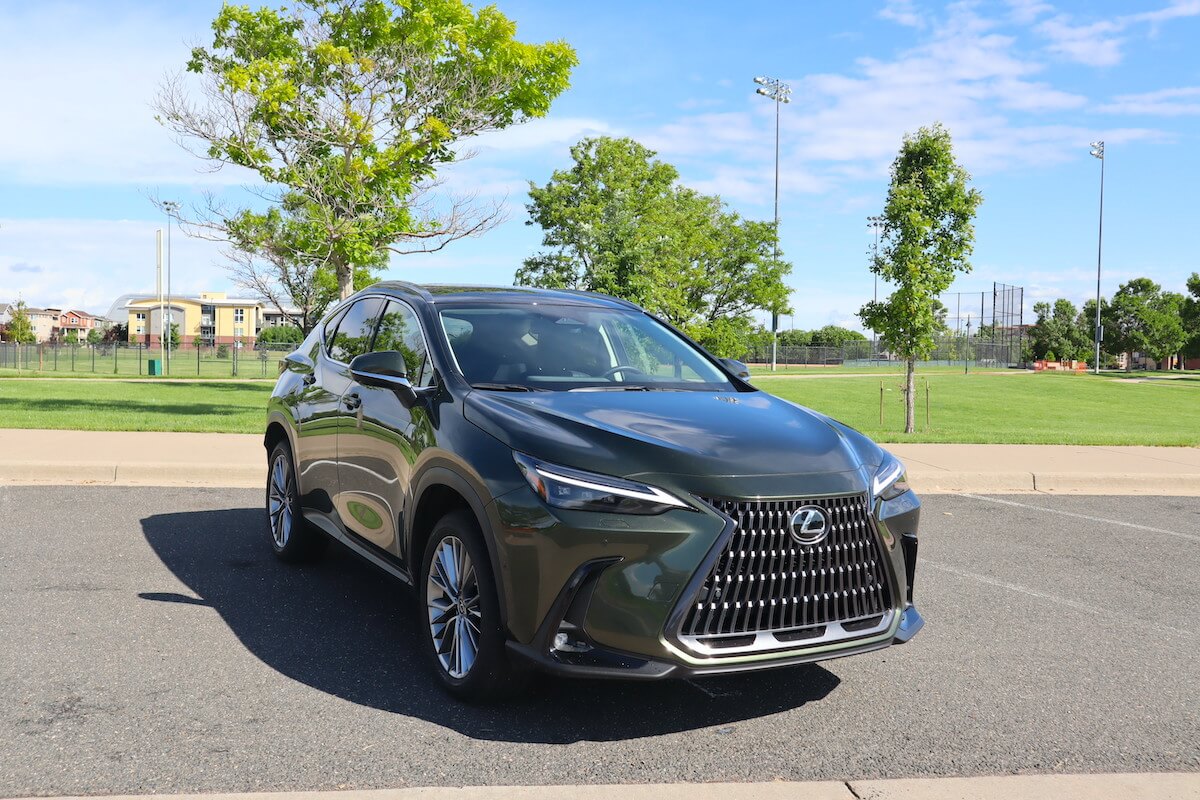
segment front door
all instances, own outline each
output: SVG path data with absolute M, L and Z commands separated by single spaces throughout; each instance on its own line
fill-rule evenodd
M 343 398 L 355 407 L 355 415 L 344 419 L 338 433 L 338 466 L 340 490 L 336 506 L 344 523 L 351 532 L 394 557 L 402 558 L 400 532 L 413 466 L 420 451 L 433 442 L 431 421 L 424 405 L 406 409 L 392 389 L 362 386 L 352 380 Z M 390 299 L 379 323 L 371 351 L 398 351 L 404 354 L 410 381 L 418 387 L 431 385 L 433 375 L 421 326 L 413 309 L 402 301 Z

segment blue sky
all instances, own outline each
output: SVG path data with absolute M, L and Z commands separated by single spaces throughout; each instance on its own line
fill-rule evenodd
M 1108 295 L 1124 280 L 1145 274 L 1177 292 L 1200 265 L 1194 233 L 1200 188 L 1200 55 L 1200 0 L 1129 2 L 900 2 L 566 2 L 498 0 L 526 41 L 564 38 L 577 48 L 581 63 L 548 117 L 473 141 L 476 157 L 446 170 L 446 189 L 505 201 L 509 221 L 479 239 L 457 242 L 438 254 L 396 257 L 385 276 L 419 281 L 509 283 L 521 260 L 539 248 L 540 231 L 525 225 L 525 188 L 568 163 L 568 147 L 586 134 L 632 135 L 678 166 L 686 184 L 722 196 L 743 215 L 766 219 L 772 214 L 773 107 L 754 93 L 753 75 L 773 75 L 792 85 L 794 102 L 782 109 L 781 246 L 791 263 L 795 328 L 857 323 L 854 313 L 874 290 L 865 255 L 871 239 L 865 218 L 882 207 L 889 165 L 905 132 L 936 121 L 945 123 L 986 201 L 979 211 L 973 273 L 958 279 L 955 290 L 979 291 L 999 280 L 1027 287 L 1027 314 L 1035 300 L 1063 296 L 1077 302 L 1094 293 L 1099 162 L 1087 155 L 1091 139 L 1108 142 L 1103 291 Z M 39 4 L 0 2 L 0 301 L 21 296 L 32 305 L 73 305 L 103 312 L 118 294 L 154 288 L 154 229 L 162 224 L 146 197 L 153 192 L 187 201 L 208 190 L 236 199 L 250 176 L 229 170 L 210 174 L 153 121 L 150 103 L 160 78 L 182 66 L 190 44 L 205 42 L 219 2 Z M 173 284 L 177 292 L 233 290 L 217 247 L 175 235 Z

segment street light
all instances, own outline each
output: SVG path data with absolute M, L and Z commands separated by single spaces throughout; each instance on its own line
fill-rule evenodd
M 171 221 L 178 211 L 179 206 L 177 202 L 168 200 L 162 202 L 162 206 L 167 216 L 166 285 L 167 303 L 165 337 L 166 341 L 165 350 L 166 355 L 165 372 L 168 376 L 171 372 L 170 367 L 171 357 L 170 340 L 172 332 L 173 315 L 171 293 Z
M 779 136 L 780 104 L 790 103 L 791 87 L 776 78 L 759 76 L 754 78 L 754 82 L 760 86 L 755 92 L 775 102 L 775 165 L 774 188 L 774 262 L 778 264 L 779 254 Z M 778 309 L 772 309 L 772 343 L 771 370 L 776 371 L 777 367 Z
M 1099 374 L 1101 344 L 1103 333 L 1101 323 L 1101 273 L 1102 251 L 1103 215 L 1104 181 L 1105 143 L 1102 139 L 1091 143 L 1090 155 L 1100 160 L 1101 164 L 1098 239 L 1097 272 L 1097 284 L 1096 307 L 1094 336 L 1095 340 L 1095 353 L 1094 374 Z
M 882 216 L 868 216 L 868 227 L 874 230 L 873 262 L 878 256 L 879 234 L 883 220 Z M 874 263 L 872 263 L 874 280 L 873 297 L 875 303 L 878 299 L 878 273 L 874 271 Z M 872 347 L 872 359 L 873 361 L 877 350 L 877 332 L 873 328 Z

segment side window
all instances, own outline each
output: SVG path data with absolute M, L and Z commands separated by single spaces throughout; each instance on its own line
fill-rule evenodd
M 364 298 L 351 305 L 337 324 L 336 332 L 328 344 L 328 354 L 331 359 L 344 363 L 348 363 L 357 356 L 369 351 L 372 336 L 383 302 L 381 298 Z
M 338 324 L 347 311 L 344 309 L 335 314 L 325 323 L 323 333 L 324 348 L 327 356 L 332 347 L 335 334 Z
M 432 381 L 433 371 L 430 367 L 426 345 L 419 320 L 412 308 L 405 303 L 397 301 L 389 301 L 386 310 L 381 319 L 373 348 L 375 352 L 392 350 L 401 352 L 404 356 L 410 381 L 416 386 L 428 386 Z

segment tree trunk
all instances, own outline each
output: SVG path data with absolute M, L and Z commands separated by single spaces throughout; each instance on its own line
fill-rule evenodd
M 351 265 L 347 264 L 337 264 L 337 274 L 339 286 L 339 297 L 343 300 L 349 297 L 354 293 L 353 278 L 353 269 Z
M 906 386 L 905 393 L 906 415 L 905 432 L 910 434 L 915 432 L 915 395 L 914 389 L 915 381 L 914 377 L 915 363 L 915 359 L 911 358 L 907 360 L 906 373 Z

